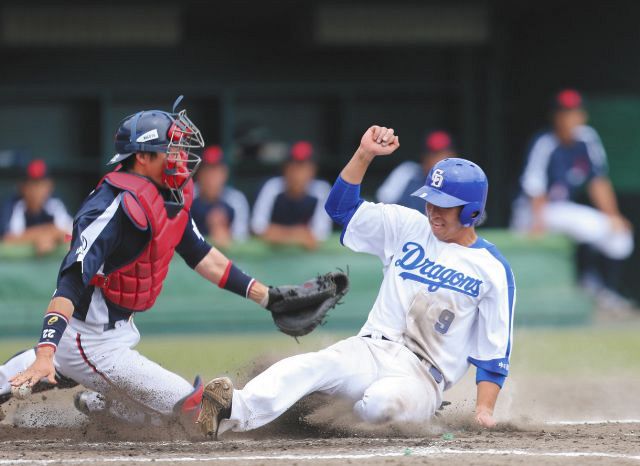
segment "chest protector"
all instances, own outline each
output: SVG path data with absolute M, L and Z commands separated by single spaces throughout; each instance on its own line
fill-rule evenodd
M 193 199 L 193 182 L 190 180 L 183 190 L 184 206 L 173 218 L 168 217 L 163 198 L 155 185 L 144 177 L 122 172 L 111 172 L 104 177 L 100 184 L 104 182 L 124 191 L 122 206 L 134 225 L 141 229 L 146 229 L 147 225 L 151 228 L 152 237 L 145 249 L 130 263 L 111 273 L 107 276 L 99 275 L 94 276 L 90 283 L 95 286 L 101 288 L 105 299 L 130 311 L 144 311 L 152 307 L 161 291 L 173 254 L 183 235 L 189 218 L 189 212 Z

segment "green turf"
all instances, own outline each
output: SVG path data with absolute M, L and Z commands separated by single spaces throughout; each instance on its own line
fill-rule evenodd
M 595 373 L 599 375 L 630 374 L 640 375 L 640 341 L 638 324 L 630 327 L 605 328 L 597 327 L 550 330 L 529 329 L 516 331 L 511 373 L 528 374 L 561 374 L 569 376 Z M 142 354 L 189 379 L 198 373 L 207 378 L 225 373 L 235 376 L 240 372 L 246 372 L 256 358 L 267 355 L 287 355 L 319 349 L 339 339 L 341 335 L 319 332 L 301 339 L 298 345 L 293 339 L 277 333 L 269 334 L 158 336 L 146 337 L 137 348 Z M 7 339 L 0 342 L 0 360 L 4 361 L 17 351 L 30 345 L 32 340 Z

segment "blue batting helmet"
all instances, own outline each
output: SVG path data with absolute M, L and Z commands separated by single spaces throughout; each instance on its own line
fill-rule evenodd
M 466 227 L 473 226 L 480 220 L 485 209 L 488 190 L 488 180 L 482 169 L 476 164 L 468 160 L 460 158 L 447 158 L 435 164 L 426 177 L 425 185 L 416 191 L 412 195 L 420 198 L 431 204 L 445 208 L 463 206 L 459 218 L 462 225 Z

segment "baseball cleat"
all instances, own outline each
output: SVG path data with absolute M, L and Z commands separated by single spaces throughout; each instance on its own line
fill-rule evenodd
M 211 380 L 205 387 L 202 398 L 200 413 L 196 422 L 200 427 L 201 431 L 207 436 L 211 436 L 217 441 L 219 425 L 221 420 L 229 417 L 231 413 L 232 397 L 234 388 L 231 380 L 226 377 L 222 377 Z

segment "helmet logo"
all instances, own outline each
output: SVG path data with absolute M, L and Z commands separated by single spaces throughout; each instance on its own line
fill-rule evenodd
M 143 134 L 136 139 L 136 142 L 145 142 L 150 140 L 157 139 L 159 138 L 157 129 L 153 129 Z
M 431 186 L 436 187 L 434 188 L 439 188 L 442 186 L 444 179 L 443 175 L 444 171 L 441 169 L 435 169 L 433 172 L 431 182 Z

